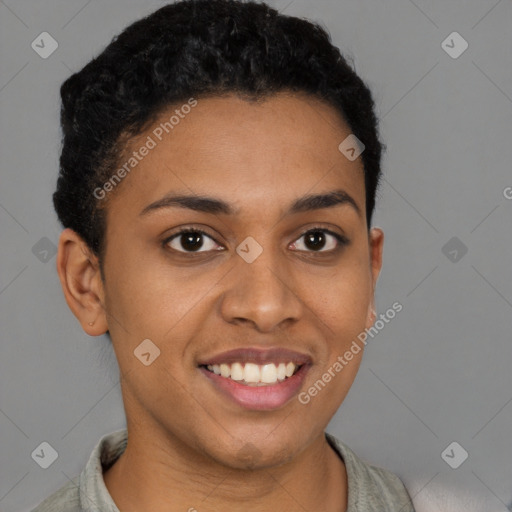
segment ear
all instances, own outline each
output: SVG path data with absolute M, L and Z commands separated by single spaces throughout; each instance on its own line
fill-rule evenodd
M 384 237 L 383 229 L 377 228 L 372 228 L 369 232 L 369 248 L 371 280 L 370 301 L 368 312 L 366 328 L 369 329 L 374 323 L 376 319 L 375 300 L 375 292 L 376 286 L 382 265 L 382 260 Z
M 56 265 L 61 284 L 67 304 L 79 321 L 84 331 L 91 336 L 97 336 L 105 333 L 108 329 L 104 299 L 104 289 L 100 271 L 98 259 L 79 235 L 74 231 L 68 228 L 61 233 L 59 241 Z

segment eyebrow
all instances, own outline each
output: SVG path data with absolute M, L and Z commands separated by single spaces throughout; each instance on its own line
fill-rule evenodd
M 220 199 L 213 197 L 193 195 L 184 195 L 168 194 L 162 198 L 148 205 L 141 211 L 140 217 L 154 211 L 164 208 L 177 207 L 210 214 L 238 215 L 241 209 L 235 209 L 228 203 Z M 340 189 L 324 193 L 304 196 L 294 200 L 285 213 L 285 215 L 295 214 L 322 209 L 330 208 L 342 205 L 350 205 L 360 217 L 361 211 L 354 199 L 348 193 Z

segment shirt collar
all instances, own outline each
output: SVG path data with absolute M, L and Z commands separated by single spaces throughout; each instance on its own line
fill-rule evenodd
M 87 463 L 80 475 L 79 480 L 79 485 L 80 505 L 84 512 L 119 512 L 119 511 L 107 489 L 103 477 L 103 472 L 111 466 L 126 449 L 128 434 L 126 429 L 122 429 L 106 435 L 102 437 L 93 450 Z
M 93 450 L 85 467 L 79 477 L 79 493 L 81 509 L 85 512 L 120 512 L 107 489 L 102 475 L 120 456 L 126 450 L 128 435 L 126 428 L 102 436 Z M 367 466 L 361 463 L 355 454 L 346 445 L 330 434 L 326 433 L 325 435 L 329 443 L 344 462 L 346 468 L 348 483 L 348 505 L 347 512 L 358 510 L 359 497 L 365 494 L 365 487 Z

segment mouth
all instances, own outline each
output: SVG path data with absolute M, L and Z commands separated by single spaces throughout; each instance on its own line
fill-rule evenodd
M 283 382 L 294 375 L 303 366 L 290 362 L 284 363 L 271 363 L 260 365 L 253 363 L 246 363 L 245 365 L 240 362 L 229 364 L 225 363 L 202 366 L 208 371 L 220 376 L 237 382 L 243 385 L 257 387 L 267 386 Z
M 200 362 L 199 369 L 208 379 L 215 389 L 223 397 L 227 397 L 232 401 L 246 409 L 261 410 L 271 410 L 282 407 L 298 392 L 311 365 L 311 357 L 295 352 L 282 349 L 270 349 L 264 350 L 251 348 L 229 351 Z

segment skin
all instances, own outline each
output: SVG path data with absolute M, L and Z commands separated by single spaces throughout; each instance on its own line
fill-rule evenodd
M 164 511 L 266 511 L 271 510 L 346 511 L 347 479 L 343 462 L 325 440 L 324 430 L 353 384 L 363 353 L 363 349 L 305 406 L 294 397 L 280 409 L 260 411 L 246 410 L 222 396 L 197 367 L 199 359 L 240 347 L 284 347 L 310 355 L 313 362 L 300 392 L 309 389 L 349 348 L 356 336 L 375 322 L 374 291 L 382 263 L 383 232 L 378 228 L 367 229 L 362 158 L 350 162 L 337 148 L 351 131 L 332 107 L 306 95 L 280 93 L 260 104 L 250 103 L 233 95 L 203 99 L 138 165 L 108 197 L 106 243 L 104 262 L 105 282 L 101 278 L 98 259 L 76 233 L 66 228 L 60 237 L 57 266 L 67 303 L 89 336 L 98 336 L 109 330 L 120 369 L 129 440 L 126 451 L 104 475 L 107 488 L 121 512 L 141 510 Z M 171 206 L 140 216 L 142 209 L 171 192 L 214 196 L 241 210 L 237 215 L 211 214 Z M 348 204 L 284 216 L 290 202 L 305 195 L 327 192 L 341 188 L 354 199 L 359 211 Z M 308 248 L 303 231 L 319 226 L 344 235 L 350 243 L 336 251 L 337 239 L 325 233 L 325 247 Z M 166 246 L 164 241 L 183 225 L 208 231 L 198 252 L 187 251 L 186 240 L 178 236 Z M 250 235 L 264 248 L 262 254 L 250 265 L 236 253 L 236 247 Z M 135 348 L 148 337 L 162 351 L 150 366 L 144 366 L 134 354 Z M 160 120 L 127 148 L 138 149 Z M 174 106 L 161 114 L 164 121 L 173 114 Z

